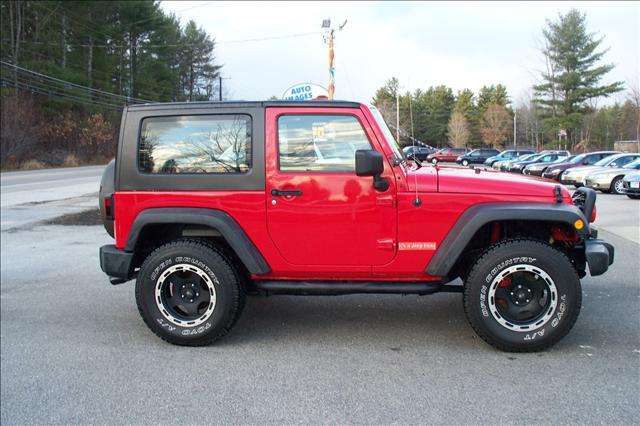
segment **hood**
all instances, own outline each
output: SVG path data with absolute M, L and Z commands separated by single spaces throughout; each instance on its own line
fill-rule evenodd
M 559 163 L 555 163 L 549 166 L 548 170 L 553 170 L 565 168 L 564 169 L 571 167 L 582 167 L 575 164 L 576 163 L 565 162 L 561 162 Z
M 589 165 L 591 166 L 585 166 L 571 167 L 570 170 L 567 170 L 568 173 L 587 173 L 591 171 L 592 170 L 602 169 L 605 167 L 599 166 Z
M 617 174 L 625 174 L 630 172 L 634 170 L 632 169 L 626 168 L 607 168 L 603 169 L 600 169 L 593 171 L 588 174 L 590 176 L 600 176 L 610 174 L 614 175 Z
M 408 182 L 410 191 L 416 190 L 415 185 L 417 181 L 417 190 L 423 192 L 433 192 L 437 186 L 437 192 L 457 193 L 490 194 L 542 197 L 555 197 L 554 188 L 559 185 L 540 178 L 502 173 L 490 170 L 479 170 L 479 174 L 475 169 L 445 168 L 426 166 L 420 169 L 408 171 Z M 570 193 L 562 186 L 563 198 L 570 199 Z

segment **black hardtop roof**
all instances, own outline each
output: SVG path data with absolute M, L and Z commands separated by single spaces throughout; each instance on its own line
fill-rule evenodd
M 273 107 L 327 107 L 350 108 L 359 108 L 362 104 L 357 102 L 345 101 L 285 101 L 278 100 L 274 101 L 208 101 L 152 103 L 129 105 L 126 109 L 135 110 L 172 109 L 183 107 L 194 108 L 241 108 L 252 107 L 256 108 Z

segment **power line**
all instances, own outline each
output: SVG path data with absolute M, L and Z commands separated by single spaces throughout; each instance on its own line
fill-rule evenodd
M 74 87 L 90 92 L 97 93 L 127 100 L 129 102 L 133 101 L 134 102 L 145 103 L 154 102 L 154 101 L 120 95 L 113 93 L 107 92 L 97 89 L 91 88 L 67 81 L 63 80 L 43 74 L 23 68 L 18 66 L 4 61 L 0 61 L 3 66 L 9 67 L 44 79 L 57 82 L 66 85 Z
M 27 52 L 29 57 L 25 60 L 29 61 L 33 56 L 47 61 L 52 61 L 55 56 L 54 54 L 41 52 L 29 47 L 21 46 L 20 49 L 21 52 Z M 103 75 L 102 81 L 116 81 L 118 76 L 116 71 L 110 72 L 97 69 L 93 69 L 92 74 Z M 65 68 L 66 68 L 84 75 L 87 71 L 86 69 L 73 64 L 74 63 L 67 63 Z M 153 90 L 155 89 L 151 82 L 143 81 L 137 81 L 137 84 L 143 88 L 147 88 Z M 143 96 L 146 94 L 142 93 L 140 94 Z
M 34 93 L 50 97 L 54 97 L 66 99 L 91 106 L 96 106 L 116 110 L 122 110 L 122 106 L 92 101 L 75 96 L 50 90 L 52 91 L 45 90 L 22 83 L 16 83 L 3 77 L 0 80 L 3 86 L 9 87 L 13 87 L 17 89 L 24 90 Z
M 54 92 L 71 96 L 76 96 L 85 99 L 84 96 L 88 95 L 85 93 L 74 93 L 48 83 L 40 81 L 31 80 L 22 76 L 15 78 L 6 75 L 3 79 L 10 82 L 12 79 L 16 82 L 33 88 L 50 92 Z M 109 104 L 115 106 L 125 105 L 126 103 L 117 100 L 106 98 L 96 98 L 91 94 L 87 99 L 89 101 L 95 101 L 104 104 Z

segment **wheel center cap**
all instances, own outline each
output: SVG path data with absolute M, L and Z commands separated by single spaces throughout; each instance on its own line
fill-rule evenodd
M 510 294 L 513 301 L 516 305 L 521 305 L 529 303 L 532 297 L 531 289 L 522 285 L 517 285 L 512 290 Z

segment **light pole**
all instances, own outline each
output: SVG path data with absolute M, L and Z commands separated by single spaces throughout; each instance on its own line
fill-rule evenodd
M 334 66 L 334 35 L 335 29 L 331 27 L 331 19 L 327 18 L 322 21 L 322 28 L 326 31 L 325 37 L 325 41 L 329 46 L 329 80 L 328 99 L 333 101 L 335 89 L 334 74 L 335 69 Z M 338 27 L 338 31 L 341 31 L 347 23 L 346 19 L 341 26 Z
M 517 109 L 514 109 L 514 150 L 517 150 Z

